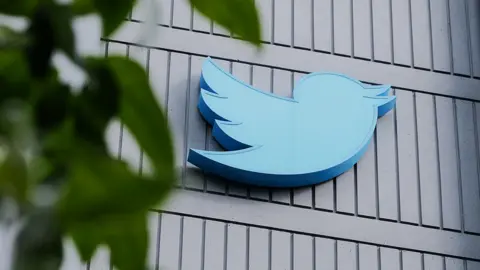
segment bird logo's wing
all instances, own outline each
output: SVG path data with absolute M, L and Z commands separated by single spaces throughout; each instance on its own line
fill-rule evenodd
M 278 96 L 270 93 L 259 90 L 239 80 L 216 65 L 211 58 L 207 58 L 203 65 L 200 86 L 201 89 L 198 107 L 203 117 L 208 123 L 214 127 L 213 135 L 222 146 L 228 150 L 236 150 L 266 143 L 256 136 L 261 130 L 251 130 L 261 128 L 264 124 L 275 120 L 279 115 L 272 117 L 276 113 L 289 111 L 287 107 L 291 107 L 297 103 L 295 100 Z
M 284 128 L 283 119 L 282 114 L 291 114 L 299 103 L 293 99 L 279 96 L 259 90 L 239 80 L 216 65 L 211 59 L 207 58 L 202 67 L 202 72 L 200 80 L 200 93 L 198 108 L 203 117 L 213 128 L 212 134 L 215 138 L 227 151 L 223 152 L 191 149 L 188 154 L 188 161 L 203 170 L 213 172 L 218 175 L 237 174 L 237 178 L 247 179 L 253 168 L 248 169 L 245 160 L 265 160 L 275 147 L 267 147 L 276 143 L 274 137 L 268 135 L 276 132 L 275 128 Z M 242 171 L 247 175 L 238 175 Z

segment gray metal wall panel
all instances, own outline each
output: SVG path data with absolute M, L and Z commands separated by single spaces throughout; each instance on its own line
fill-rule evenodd
M 334 194 L 335 182 L 333 181 L 329 181 L 321 185 L 318 185 L 314 187 L 314 192 L 315 196 L 314 197 L 315 203 L 314 207 L 317 209 L 327 210 L 332 211 L 334 210 Z
M 191 29 L 192 19 L 192 10 L 188 2 L 187 1 L 179 0 L 174 0 L 172 1 L 173 9 L 173 26 L 176 27 L 186 29 Z
M 456 134 L 456 120 L 454 117 L 454 105 L 452 99 L 441 97 L 436 97 L 437 127 L 437 132 L 439 147 L 439 161 L 441 185 L 441 196 L 442 200 L 441 204 L 443 208 L 443 227 L 448 229 L 461 230 L 460 194 L 458 172 L 458 167 Z
M 229 31 L 215 23 L 213 23 L 213 33 L 217 35 L 226 36 L 230 36 L 230 35 Z
M 457 100 L 455 110 L 457 118 L 457 124 L 460 168 L 459 174 L 461 181 L 461 190 L 460 194 L 462 199 L 463 221 L 463 226 L 466 231 L 480 233 L 480 200 L 478 175 L 478 163 L 477 138 L 476 140 L 473 106 L 472 102 Z
M 380 84 L 386 83 L 385 78 L 395 87 L 434 94 L 473 100 L 479 100 L 477 89 L 480 87 L 480 80 L 458 76 L 452 76 L 436 72 L 403 67 L 396 65 L 386 65 L 382 63 L 368 61 L 299 49 L 293 49 L 289 47 L 266 44 L 262 53 L 243 42 L 238 42 L 238 40 L 215 35 L 209 35 L 188 31 L 181 31 L 170 28 L 161 28 L 162 38 L 157 35 L 148 40 L 141 41 L 154 48 L 204 55 L 209 55 L 223 59 L 242 59 L 242 62 L 273 67 L 307 73 L 312 71 L 325 70 L 347 74 L 369 83 Z M 142 23 L 128 22 L 111 39 L 135 44 L 140 42 L 137 33 L 143 30 Z M 278 55 L 287 55 L 290 57 L 278 57 Z M 195 42 L 188 42 L 188 40 L 195 40 Z
M 227 269 L 238 270 L 242 270 L 246 269 L 247 262 L 248 258 L 247 233 L 247 228 L 242 225 L 231 224 L 227 224 L 226 228 L 227 232 L 226 237 L 226 265 Z
M 196 149 L 205 148 L 207 143 L 206 129 L 206 125 L 201 116 L 196 110 L 189 109 L 187 115 L 188 125 L 187 123 L 188 130 L 187 147 Z M 206 188 L 206 184 L 204 180 L 204 174 L 196 170 L 194 166 L 187 162 L 184 183 L 186 187 L 200 190 L 204 190 Z M 194 89 L 198 88 L 201 68 L 204 58 L 192 56 L 190 66 L 190 89 Z M 194 108 L 198 105 L 199 96 L 196 91 L 189 91 L 188 97 L 188 108 Z
M 393 44 L 393 55 L 394 63 L 401 65 L 410 66 L 412 65 L 412 40 L 410 12 L 410 1 L 404 0 L 391 0 L 392 16 L 392 22 Z
M 186 217 L 183 219 L 183 223 L 182 244 L 181 269 L 190 270 L 202 270 L 203 252 L 204 252 L 203 247 L 204 221 L 200 219 Z
M 399 193 L 398 159 L 397 155 L 398 149 L 396 129 L 396 124 L 395 124 L 397 112 L 396 111 L 391 114 L 387 114 L 378 121 L 376 133 L 377 168 L 378 185 L 379 207 L 379 217 L 383 219 L 392 220 L 399 220 Z
M 454 258 L 446 258 L 446 270 L 463 270 L 464 268 L 464 262 L 461 260 Z
M 179 269 L 180 264 L 181 260 L 183 225 L 183 217 L 181 216 L 166 214 L 162 214 L 161 218 L 160 237 L 159 250 L 158 248 L 159 258 L 159 268 L 172 269 L 172 270 Z
M 353 38 L 352 19 L 352 9 L 351 0 L 333 0 L 333 32 L 334 40 L 333 51 L 335 54 L 348 56 L 352 55 Z
M 478 233 L 477 213 L 480 203 L 478 197 L 477 148 L 468 147 L 477 144 L 476 117 L 472 102 L 456 100 L 454 108 L 452 99 L 439 97 L 403 90 L 395 90 L 399 101 L 395 111 L 380 119 L 375 137 L 362 161 L 349 171 L 330 182 L 318 186 L 291 190 L 247 188 L 238 184 L 228 183 L 221 179 L 201 173 L 185 162 L 185 154 L 188 147 L 221 149 L 211 137 L 210 130 L 199 115 L 195 108 L 198 98 L 197 89 L 201 63 L 204 58 L 200 57 L 129 46 L 129 55 L 146 65 L 157 68 L 156 77 L 164 78 L 169 84 L 154 79 L 154 85 L 161 101 L 167 102 L 168 113 L 175 135 L 178 164 L 185 171 L 181 182 L 186 187 L 243 197 L 347 214 L 457 230 L 462 231 L 462 222 L 467 232 Z M 218 60 L 222 65 L 243 81 L 284 96 L 290 96 L 294 85 L 301 77 L 302 73 Z M 127 130 L 122 130 L 120 143 L 121 157 L 139 168 L 142 157 Z M 124 46 L 110 43 L 111 47 Z M 458 123 L 456 118 L 466 120 Z
M 376 146 L 376 134 L 375 134 L 371 141 L 364 156 L 361 161 L 357 163 L 356 170 L 357 174 L 355 179 L 357 188 L 356 187 L 357 201 L 357 214 L 363 216 L 377 217 L 378 205 L 378 194 L 377 189 L 378 181 L 376 169 L 376 156 L 375 152 Z
M 443 257 L 434 255 L 427 254 L 425 255 L 424 256 L 424 269 L 427 270 L 431 270 L 444 269 L 444 259 Z
M 296 206 L 301 206 L 310 208 L 314 206 L 312 204 L 313 188 L 311 187 L 301 187 L 303 188 L 294 189 L 293 192 L 293 200 L 292 204 Z
M 333 0 L 313 0 L 314 23 L 313 28 L 314 26 L 314 49 L 319 51 L 326 52 L 332 52 L 333 48 L 333 43 L 332 39 L 333 35 L 333 13 L 331 12 L 333 8 Z
M 470 0 L 414 0 L 371 1 L 365 0 L 256 0 L 263 23 L 264 41 L 274 43 L 268 46 L 264 55 L 254 59 L 248 50 L 228 42 L 230 34 L 191 10 L 185 0 L 162 0 L 161 24 L 171 28 L 163 33 L 172 39 L 162 41 L 161 35 L 145 48 L 109 42 L 107 52 L 125 54 L 147 67 L 157 100 L 164 105 L 173 129 L 178 168 L 181 175 L 180 186 L 233 200 L 232 196 L 266 205 L 311 211 L 309 215 L 292 214 L 288 219 L 326 214 L 351 218 L 352 222 L 375 221 L 387 230 L 395 225 L 438 232 L 440 239 L 450 233 L 472 240 L 480 234 L 480 195 L 478 163 L 480 133 L 477 78 L 462 78 L 479 75 L 479 34 L 477 2 Z M 294 85 L 304 73 L 329 69 L 347 71 L 368 82 L 385 83 L 393 80 L 398 101 L 396 110 L 381 118 L 367 153 L 357 165 L 344 175 L 323 184 L 299 189 L 278 189 L 252 188 L 230 183 L 211 175 L 202 173 L 185 161 L 187 148 L 222 150 L 211 136 L 211 129 L 203 120 L 196 109 L 201 64 L 207 53 L 220 58 L 215 61 L 239 78 L 263 90 L 284 96 L 291 96 Z M 148 262 L 151 267 L 165 266 L 169 269 L 332 269 L 444 269 L 479 269 L 478 262 L 432 254 L 396 248 L 405 236 L 393 236 L 396 240 L 381 246 L 349 240 L 354 234 L 342 233 L 346 238 L 338 238 L 328 235 L 308 235 L 275 229 L 275 222 L 267 224 L 269 229 L 256 227 L 248 222 L 256 217 L 244 216 L 234 224 L 169 214 L 152 214 L 149 219 L 150 245 Z M 150 166 L 131 136 L 119 123 L 113 123 L 107 134 L 109 150 L 131 164 L 135 170 L 150 171 Z M 100 250 L 90 264 L 90 269 L 109 269 L 108 251 Z M 148 10 L 137 7 L 132 11 L 131 20 L 144 21 Z M 198 44 L 190 45 L 186 37 L 198 38 Z M 466 250 L 458 250 L 456 254 L 471 254 Z M 130 37 L 119 41 L 130 43 L 134 39 Z M 316 226 L 304 224 L 305 231 Z
M 213 25 L 211 21 L 199 12 L 195 10 L 193 14 L 193 23 L 192 21 L 193 26 L 193 30 L 207 33 L 211 33 L 213 29 Z
M 166 106 L 173 138 L 175 151 L 176 163 L 181 169 L 180 173 L 182 177 L 182 183 L 178 184 L 184 184 L 184 168 L 186 161 L 186 138 L 188 129 L 186 123 L 186 118 L 188 99 L 187 99 L 189 88 L 189 71 L 190 59 L 188 55 L 172 53 L 170 57 L 170 69 L 168 83 L 168 92 L 166 98 L 167 102 Z
M 371 245 L 368 245 L 360 244 L 358 248 L 359 249 L 358 254 L 358 258 L 359 270 L 378 270 L 379 268 L 379 248 Z
M 470 45 L 471 51 L 471 58 L 473 75 L 476 77 L 480 77 L 480 50 L 477 48 L 480 48 L 480 2 L 475 0 L 469 0 L 465 3 L 467 3 L 468 18 L 469 25 L 471 46 Z
M 293 45 L 300 48 L 310 49 L 312 48 L 313 28 L 313 11 L 312 7 L 313 3 L 312 0 L 294 0 L 293 9 L 294 13 L 293 18 L 294 31 L 293 29 L 294 40 Z
M 357 265 L 358 260 L 357 257 L 357 247 L 358 247 L 356 243 L 341 241 L 337 241 L 337 269 L 340 270 L 356 270 L 358 266 Z
M 417 141 L 416 135 L 414 95 L 412 92 L 397 90 L 396 94 L 398 102 L 396 113 L 397 127 L 398 135 L 397 133 L 398 143 L 398 160 L 399 182 L 400 204 L 400 220 L 404 222 L 418 224 L 420 215 L 419 189 L 418 168 L 417 151 L 416 147 Z
M 272 239 L 271 250 L 271 254 L 272 258 L 271 265 L 272 269 L 281 269 L 283 268 L 290 269 L 292 261 L 291 254 L 292 254 L 291 250 L 292 246 L 291 247 L 292 241 L 292 235 L 289 233 L 281 231 L 272 231 L 271 237 Z
M 355 211 L 355 170 L 356 166 L 334 179 L 336 186 L 335 193 L 336 191 L 336 210 L 340 213 L 353 214 Z
M 148 267 L 154 269 L 158 268 L 158 264 L 159 258 L 158 248 L 160 233 L 160 224 L 161 220 L 159 212 L 151 212 L 148 216 L 148 246 L 147 263 Z
M 225 250 L 226 238 L 226 224 L 221 222 L 213 221 L 206 221 L 205 228 L 205 244 L 204 269 L 219 270 L 225 270 L 225 264 L 226 254 Z
M 392 62 L 392 43 L 393 41 L 391 29 L 392 29 L 391 8 L 391 1 L 377 0 L 372 0 L 373 31 L 374 41 L 374 50 L 373 59 L 377 61 L 387 62 Z
M 326 236 L 339 239 L 345 239 L 397 249 L 403 249 L 420 252 L 427 252 L 431 254 L 440 254 L 446 256 L 452 256 L 480 261 L 480 254 L 476 251 L 480 249 L 480 235 L 469 234 L 420 226 L 413 226 L 402 223 L 387 222 L 379 220 L 319 211 L 279 204 L 275 204 L 220 195 L 208 194 L 192 191 L 178 191 L 168 204 L 161 208 L 170 212 L 228 221 L 255 226 L 270 228 L 287 232 L 313 235 L 318 236 Z
M 354 49 L 354 56 L 358 58 L 368 59 L 372 59 L 372 55 L 373 47 L 372 42 L 373 38 L 372 33 L 372 17 L 371 13 L 372 9 L 370 0 L 357 0 L 353 2 L 353 27 L 354 43 L 353 41 Z
M 414 61 L 413 65 L 418 68 L 431 69 L 432 67 L 432 46 L 431 23 L 432 25 L 430 10 L 430 0 L 416 0 L 410 1 L 411 7 L 412 31 L 413 53 L 414 54 L 413 61 Z
M 138 1 L 138 4 L 134 8 L 131 13 L 130 19 L 137 21 L 146 21 L 148 17 L 146 16 L 155 16 L 154 20 L 159 24 L 170 26 L 172 25 L 172 19 L 171 12 L 173 11 L 172 0 L 157 0 L 153 2 L 153 7 L 151 1 Z M 155 8 L 155 12 L 151 12 L 151 8 Z
M 337 245 L 336 241 L 331 239 L 322 238 L 316 237 L 315 240 L 315 258 L 316 266 L 315 270 L 332 270 L 336 269 L 337 265 L 337 250 L 336 252 Z
M 313 269 L 314 265 L 314 238 L 310 236 L 305 235 L 301 235 L 295 234 L 293 237 L 292 250 L 293 248 L 293 269 Z
M 422 254 L 417 252 L 404 251 L 403 250 L 401 254 L 402 260 L 402 267 L 403 269 L 416 270 L 421 270 L 423 269 L 422 260 Z
M 449 1 L 445 0 L 432 1 L 428 0 L 409 1 L 405 0 L 382 1 L 376 0 L 336 1 L 328 0 L 255 0 L 261 15 L 263 40 L 281 45 L 315 50 L 368 60 L 372 59 L 383 62 L 442 72 L 451 72 L 455 75 L 480 77 L 480 53 L 475 48 L 479 46 L 478 4 L 472 0 Z M 231 36 L 227 31 L 191 10 L 186 0 L 159 0 L 155 2 L 160 6 L 158 20 L 160 24 L 190 31 L 198 31 L 204 33 Z M 131 20 L 144 21 L 148 13 L 148 1 L 141 1 L 141 4 L 133 9 Z M 372 54 L 371 42 L 374 46 Z
M 449 1 L 450 17 L 451 36 L 452 44 L 453 71 L 455 74 L 470 75 L 469 44 L 468 30 L 466 9 L 465 0 L 457 0 L 453 1 Z
M 275 0 L 257 0 L 255 1 L 259 12 L 262 32 L 262 40 L 270 43 L 272 40 L 273 30 L 272 32 L 273 26 L 273 1 Z
M 431 226 L 440 227 L 441 217 L 440 184 L 438 156 L 437 129 L 436 125 L 434 97 L 430 95 L 422 94 L 416 94 L 415 99 L 416 116 L 418 140 L 418 159 L 421 202 L 422 224 Z
M 433 68 L 438 71 L 449 72 L 451 71 L 451 47 L 450 36 L 448 6 L 448 0 L 436 0 L 434 1 L 430 1 L 431 11 L 431 19 L 433 46 Z
M 269 230 L 255 227 L 251 227 L 249 230 L 249 254 L 248 269 L 254 270 L 258 270 L 269 269 L 270 261 L 270 253 L 265 251 L 270 250 L 270 246 L 271 242 L 270 241 L 271 237 Z
M 476 270 L 480 269 L 480 263 L 475 261 L 468 261 L 467 260 L 466 265 L 467 270 Z
M 274 0 L 274 43 L 282 45 L 291 46 L 293 38 L 292 35 L 293 17 L 292 19 L 293 11 L 292 7 L 293 5 L 293 0 Z
M 379 269 L 398 270 L 402 269 L 425 270 L 441 269 L 450 270 L 477 270 L 480 262 L 431 254 L 364 244 L 355 242 L 306 235 L 241 225 L 163 213 L 161 217 L 161 226 L 149 229 L 152 236 L 160 231 L 160 237 L 150 239 L 150 245 L 155 248 L 151 255 L 160 261 L 151 260 L 152 269 L 182 269 L 251 269 L 330 270 L 374 270 Z M 89 269 L 109 269 L 99 266 L 91 265 Z M 155 213 L 157 222 L 159 216 Z M 163 251 L 164 246 L 169 249 Z
M 380 268 L 382 269 L 397 270 L 401 270 L 401 256 L 399 250 L 388 248 L 382 248 L 384 247 L 380 248 Z

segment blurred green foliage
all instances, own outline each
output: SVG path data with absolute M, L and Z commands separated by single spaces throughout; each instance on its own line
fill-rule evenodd
M 11 205 L 12 200 L 23 224 L 16 239 L 12 268 L 16 270 L 29 270 L 59 269 L 63 259 L 63 238 L 68 235 L 72 238 L 83 261 L 87 262 L 102 243 L 110 248 L 112 265 L 121 270 L 145 269 L 148 242 L 146 221 L 148 210 L 165 200 L 175 184 L 174 155 L 169 125 L 163 110 L 155 100 L 146 72 L 138 63 L 121 56 L 97 57 L 80 57 L 76 51 L 72 22 L 74 18 L 95 13 L 101 17 L 103 38 L 107 38 L 119 28 L 137 0 L 75 0 L 67 4 L 52 0 L 0 0 L 0 14 L 21 17 L 29 20 L 26 31 L 18 31 L 0 24 L 0 205 Z M 238 37 L 261 47 L 259 20 L 254 0 L 189 0 L 194 8 Z M 130 132 L 152 164 L 153 173 L 147 176 L 131 170 L 126 163 L 108 153 L 105 138 L 106 126 L 117 117 Z M 72 86 L 61 82 L 51 60 L 55 50 L 61 50 L 88 75 L 80 93 L 73 93 Z

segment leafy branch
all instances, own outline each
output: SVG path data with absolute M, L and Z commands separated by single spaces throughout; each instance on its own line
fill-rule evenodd
M 109 37 L 119 28 L 137 0 L 116 0 L 114 4 L 109 0 L 76 0 L 66 5 L 53 0 L 0 0 L 0 13 L 28 19 L 28 28 L 24 31 L 16 31 L 4 25 L 0 27 L 0 206 L 4 207 L 13 201 L 22 225 L 15 242 L 13 269 L 19 270 L 36 269 L 58 269 L 63 259 L 62 240 L 66 235 L 72 238 L 83 261 L 89 261 L 99 246 L 105 244 L 110 248 L 112 264 L 120 270 L 145 269 L 148 243 L 146 218 L 149 210 L 166 199 L 176 180 L 174 154 L 170 129 L 164 111 L 155 100 L 146 72 L 139 64 L 127 58 L 118 56 L 100 57 L 80 57 L 76 51 L 72 20 L 77 17 L 95 13 L 102 19 L 102 37 Z M 261 46 L 259 21 L 254 0 L 190 0 L 191 5 L 201 13 L 234 34 L 256 46 Z M 107 125 L 117 117 L 128 129 L 153 165 L 153 175 L 142 175 L 129 168 L 127 164 L 108 153 L 105 138 Z M 51 60 L 55 51 L 61 51 L 84 70 L 88 77 L 80 92 L 74 93 L 72 86 L 61 82 Z

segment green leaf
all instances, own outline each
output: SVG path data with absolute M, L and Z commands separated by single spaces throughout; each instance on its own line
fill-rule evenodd
M 146 220 L 147 212 L 139 212 L 141 213 L 128 215 L 111 217 L 112 218 L 98 220 L 94 222 L 88 222 L 78 223 L 71 231 L 71 235 L 80 253 L 82 260 L 86 261 L 93 256 L 99 244 L 105 244 L 111 249 L 111 260 L 114 266 L 121 270 L 131 270 L 144 269 L 146 261 L 148 246 L 148 229 Z
M 30 76 L 28 64 L 21 50 L 8 49 L 6 50 L 0 50 L 0 85 L 2 85 L 2 88 L 0 92 L 0 103 L 12 98 L 25 99 L 29 96 L 29 88 Z
M 261 46 L 261 30 L 259 21 L 259 17 L 254 0 L 189 0 L 193 7 L 202 13 L 202 14 L 211 19 L 216 23 L 224 27 L 241 38 L 257 46 Z
M 106 150 L 89 137 L 82 133 L 77 137 L 67 161 L 68 180 L 58 206 L 58 210 L 67 231 L 72 235 L 81 255 L 84 260 L 89 259 L 101 243 L 110 246 L 113 264 L 122 270 L 141 269 L 145 262 L 147 245 L 146 220 L 147 211 L 164 200 L 173 186 L 175 180 L 173 146 L 165 114 L 155 101 L 146 73 L 139 64 L 123 57 L 89 58 L 85 61 L 91 81 L 83 91 L 76 105 L 80 108 L 85 106 L 81 114 L 75 116 L 75 121 L 90 119 L 86 110 L 88 105 L 93 105 L 91 114 L 98 117 L 92 126 L 81 124 L 86 128 L 102 128 L 110 118 L 118 112 L 121 120 L 134 136 L 141 147 L 150 158 L 156 171 L 153 176 L 142 176 L 132 171 L 126 163 L 108 155 Z
M 141 269 L 145 261 L 147 245 L 145 220 L 148 210 L 163 200 L 172 188 L 168 181 L 161 179 L 153 179 L 135 174 L 131 171 L 125 162 L 109 157 L 106 153 L 83 141 L 78 141 L 69 168 L 69 178 L 58 209 L 66 230 L 71 234 L 84 261 L 90 259 L 98 245 L 107 244 L 110 248 L 114 264 L 120 269 L 125 270 L 132 269 Z
M 60 223 L 52 208 L 41 208 L 35 210 L 27 218 L 24 226 L 19 233 L 16 239 L 14 256 L 13 269 L 18 270 L 46 270 L 59 269 L 62 262 L 63 255 L 62 236 L 62 232 L 59 226 Z
M 99 226 L 98 222 L 84 222 L 80 223 L 80 222 L 76 224 L 71 224 L 68 228 L 68 233 L 72 238 L 76 246 L 82 261 L 87 262 L 90 260 L 95 253 L 99 245 L 106 244 L 103 235 L 103 227 L 105 225 Z
M 65 169 L 66 164 L 70 163 L 75 146 L 75 136 L 73 120 L 71 117 L 67 117 L 61 125 L 48 131 L 42 138 L 42 154 L 45 160 L 39 160 L 40 164 L 37 165 L 47 165 L 52 168 L 44 168 L 48 171 L 47 176 L 50 177 L 51 173 L 60 169 Z M 37 181 L 42 181 L 46 179 L 36 177 Z M 44 175 L 46 172 L 39 171 L 40 175 Z
M 38 127 L 40 131 L 48 131 L 61 125 L 66 118 L 69 110 L 69 103 L 71 95 L 69 86 L 56 81 L 54 81 L 44 87 L 37 87 L 37 96 L 33 103 L 33 107 L 36 126 Z
M 111 35 L 121 24 L 126 18 L 128 14 L 132 9 L 136 1 L 137 0 L 116 0 L 114 4 L 109 0 L 92 0 L 96 9 L 100 15 L 102 19 L 103 27 L 103 37 L 107 37 Z
M 54 167 L 52 163 L 46 158 L 42 156 L 37 156 L 33 158 L 28 167 L 28 180 L 31 185 L 36 185 L 41 183 L 45 181 L 49 176 L 53 175 Z
M 103 36 L 106 37 L 110 36 L 121 24 L 125 19 L 130 11 L 133 7 L 136 1 L 134 0 L 117 0 L 113 6 L 112 2 L 108 0 L 93 0 L 96 8 L 100 14 L 102 19 L 103 27 Z
M 105 58 L 88 58 L 85 62 L 85 66 L 90 78 L 88 83 L 75 101 L 75 128 L 77 135 L 83 138 L 104 147 L 104 132 L 111 118 L 117 114 L 119 105 L 119 87 L 115 75 L 111 70 Z
M 71 7 L 72 7 L 72 13 L 78 16 L 85 15 L 95 12 L 95 8 L 91 0 L 74 0 Z
M 152 92 L 146 72 L 142 68 L 138 63 L 122 57 L 109 57 L 110 66 L 115 74 L 120 86 L 121 97 L 120 106 L 120 117 L 123 122 L 136 139 L 140 146 L 150 158 L 155 167 L 157 176 L 172 184 L 175 178 L 173 145 L 168 123 L 165 115 L 163 111 L 159 106 Z
M 118 266 L 120 269 L 129 270 L 145 269 L 146 259 L 147 258 L 148 242 L 147 212 L 145 212 L 136 214 L 124 219 L 118 219 L 117 222 L 111 223 L 108 229 L 111 236 L 106 239 L 111 249 L 113 265 Z
M 69 56 L 73 59 L 75 58 L 75 39 L 74 34 L 72 28 L 72 22 L 73 14 L 71 9 L 69 5 L 52 4 L 50 11 L 50 17 L 52 21 L 52 27 L 54 31 L 55 42 L 56 46 L 65 52 Z
M 31 75 L 42 78 L 48 75 L 50 71 L 50 63 L 51 57 L 55 48 L 59 48 L 72 58 L 75 58 L 74 36 L 71 24 L 72 15 L 68 5 L 61 5 L 51 1 L 43 3 L 37 7 L 31 19 L 31 22 L 27 32 L 31 41 L 26 49 L 27 56 L 30 67 Z
M 10 196 L 22 202 L 26 200 L 28 185 L 27 165 L 25 160 L 21 153 L 13 149 L 9 149 L 4 160 L 0 159 L 0 194 Z
M 0 26 L 0 49 L 13 49 L 25 46 L 27 44 L 28 38 L 22 33 L 17 32 L 10 28 L 6 26 Z
M 108 156 L 106 152 L 84 141 L 79 140 L 75 144 L 75 149 L 69 162 L 69 170 L 68 174 L 69 180 L 59 207 L 59 211 L 66 222 L 70 222 L 89 221 L 107 217 L 111 215 L 123 215 L 127 213 L 135 213 L 139 211 L 145 211 L 163 200 L 170 190 L 172 186 L 169 179 L 165 179 L 151 178 L 137 175 L 131 171 L 126 163 Z
M 31 41 L 26 49 L 26 54 L 30 69 L 30 73 L 36 78 L 41 78 L 47 76 L 50 64 L 50 60 L 55 47 L 54 32 L 51 22 L 49 13 L 46 7 L 42 6 L 37 9 L 33 15 L 30 25 L 27 32 Z
M 17 16 L 29 16 L 33 11 L 38 2 L 38 0 L 16 0 L 14 1 L 10 0 L 0 0 L 0 12 L 5 14 Z

